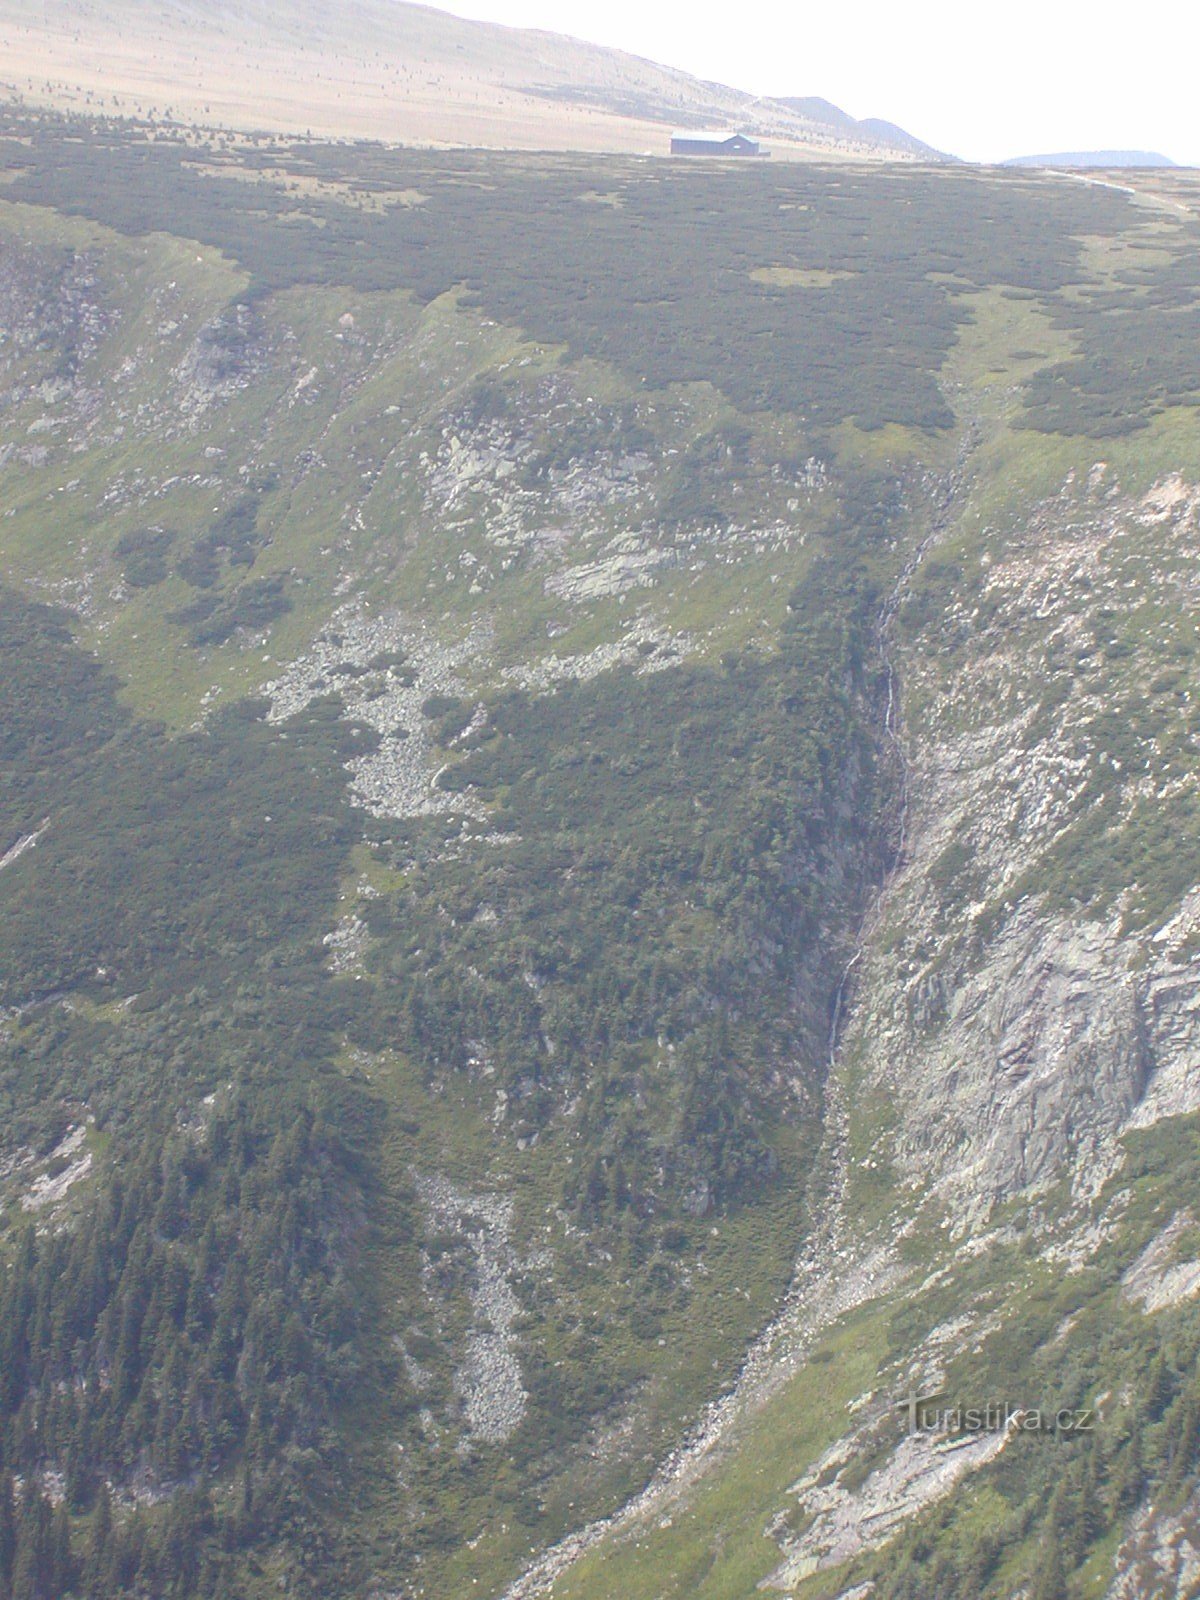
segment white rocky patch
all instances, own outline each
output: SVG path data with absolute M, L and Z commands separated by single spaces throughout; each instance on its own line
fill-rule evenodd
M 500 675 L 503 681 L 530 690 L 549 690 L 557 683 L 570 679 L 585 682 L 616 666 L 635 666 L 639 675 L 664 670 L 695 650 L 695 641 L 687 632 L 673 633 L 646 618 L 638 618 L 619 638 L 602 643 L 585 653 L 558 656 L 550 654 L 533 663 L 523 663 L 504 668 Z
M 1132 1127 L 1146 1127 L 1167 1117 L 1191 1114 L 1200 1108 L 1200 985 L 1194 960 L 1180 962 L 1175 937 L 1154 941 L 1154 956 L 1144 981 L 1144 1014 L 1151 1020 L 1156 1066 L 1143 1097 L 1130 1120 Z M 1179 917 L 1169 924 L 1172 935 L 1184 937 L 1193 928 L 1196 894 L 1187 897 Z
M 420 1177 L 417 1184 L 431 1227 L 463 1238 L 473 1258 L 469 1289 L 472 1319 L 456 1381 L 469 1439 L 487 1443 L 500 1442 L 510 1437 L 523 1420 L 528 1400 L 517 1355 L 517 1339 L 512 1330 L 521 1309 L 509 1278 L 518 1265 L 510 1244 L 514 1204 L 507 1198 L 461 1191 L 440 1175 Z
M 11 865 L 28 851 L 34 848 L 45 833 L 49 825 L 49 818 L 42 823 L 39 829 L 20 838 L 0 856 L 0 871 Z
M 351 913 L 340 919 L 334 930 L 324 936 L 323 944 L 327 951 L 330 970 L 337 975 L 344 975 L 361 967 L 368 939 L 368 931 L 365 923 L 356 915 Z
M 1011 1437 L 1007 1430 L 950 1439 L 922 1433 L 907 1434 L 888 1459 L 857 1489 L 845 1489 L 841 1481 L 845 1447 L 835 1459 L 822 1458 L 791 1490 L 813 1521 L 794 1542 L 784 1541 L 785 1560 L 765 1582 L 770 1587 L 789 1591 L 803 1578 L 816 1571 L 837 1566 L 865 1550 L 874 1549 L 886 1542 L 905 1522 L 948 1494 L 962 1477 L 999 1455 Z M 820 1482 L 831 1468 L 839 1469 L 831 1483 Z
M 271 699 L 270 721 L 283 722 L 322 695 L 337 692 L 343 699 L 347 718 L 367 725 L 379 735 L 379 747 L 347 762 L 356 801 L 376 816 L 404 817 L 449 810 L 470 811 L 470 801 L 441 792 L 435 786 L 437 771 L 422 705 L 433 694 L 462 692 L 458 669 L 481 655 L 488 641 L 488 631 L 481 623 L 455 645 L 444 645 L 394 612 L 375 614 L 359 599 L 339 608 L 312 647 L 262 690 Z M 403 652 L 403 666 L 370 667 L 379 657 Z
M 1188 1210 L 1177 1212 L 1168 1225 L 1152 1239 L 1122 1278 L 1122 1294 L 1126 1300 L 1140 1304 L 1147 1313 L 1160 1311 L 1195 1296 L 1200 1290 L 1200 1260 L 1181 1261 L 1177 1259 L 1179 1242 L 1183 1234 L 1195 1225 L 1195 1219 Z
M 87 1124 L 80 1124 L 70 1130 L 46 1158 L 48 1168 L 64 1162 L 68 1163 L 55 1173 L 45 1170 L 36 1177 L 28 1191 L 21 1198 L 21 1208 L 27 1212 L 36 1212 L 54 1208 L 64 1201 L 72 1188 L 90 1172 L 94 1161 L 91 1150 L 84 1148 L 88 1131 Z
M 557 413 L 569 418 L 577 401 L 556 393 L 558 385 L 552 380 L 539 398 L 528 396 L 529 412 L 519 420 L 493 418 L 472 427 L 444 424 L 436 454 L 424 453 L 419 460 L 425 474 L 425 510 L 433 524 L 443 526 L 478 520 L 488 544 L 505 553 L 528 551 L 536 557 L 595 530 L 596 518 L 637 497 L 652 463 L 648 455 L 607 450 L 591 451 L 561 468 L 553 468 L 534 483 L 524 481 L 521 472 L 536 456 L 535 434 Z
M 570 601 L 588 601 L 622 594 L 633 588 L 652 586 L 659 570 L 678 561 L 678 553 L 671 548 L 645 549 L 618 548 L 594 561 L 567 568 L 548 577 L 545 582 L 545 592 Z
M 1105 1600 L 1174 1600 L 1200 1592 L 1200 1494 L 1194 1494 L 1179 1512 L 1161 1511 L 1151 1503 L 1136 1514 L 1116 1556 L 1114 1577 L 1105 1595 Z
M 1137 520 L 1144 525 L 1150 526 L 1192 518 L 1200 507 L 1200 488 L 1188 484 L 1179 473 L 1173 473 L 1154 485 L 1143 498 L 1137 511 Z

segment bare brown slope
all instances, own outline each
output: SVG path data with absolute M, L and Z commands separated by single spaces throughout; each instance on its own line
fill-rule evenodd
M 263 0 L 213 0 L 213 4 L 142 0 L 0 0 L 0 94 L 19 95 L 28 103 L 83 110 L 164 116 L 203 125 L 416 143 L 665 153 L 673 125 L 740 126 L 760 132 L 778 155 L 911 159 L 911 154 L 872 136 L 823 123 L 779 102 L 762 100 L 623 53 L 550 33 L 472 22 L 402 0 L 364 0 L 348 9 L 326 0 L 298 0 L 274 7 Z

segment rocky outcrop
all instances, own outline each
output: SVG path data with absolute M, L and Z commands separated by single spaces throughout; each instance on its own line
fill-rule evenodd
M 0 871 L 12 865 L 28 851 L 34 849 L 47 830 L 49 823 L 48 819 L 36 830 L 20 837 L 6 850 L 0 854 Z
M 1200 1586 L 1200 1495 L 1194 1495 L 1179 1511 L 1171 1512 L 1148 1505 L 1136 1515 L 1116 1557 L 1114 1578 L 1105 1595 L 1105 1600 L 1173 1600 L 1195 1594 Z
M 949 652 L 935 659 L 924 634 L 909 635 L 899 662 L 909 710 L 904 734 L 912 770 L 906 852 L 857 975 L 852 1040 L 893 1109 L 894 1123 L 878 1144 L 903 1177 L 951 1203 L 962 1231 L 1007 1197 L 1045 1188 L 1068 1172 L 1093 1189 L 1110 1169 L 1122 1130 L 1200 1107 L 1200 967 L 1194 951 L 1195 894 L 1153 918 L 1139 908 L 1153 897 L 1153 885 L 1127 884 L 1109 894 L 1086 864 L 1090 834 L 1116 852 L 1139 825 L 1137 807 L 1170 783 L 1169 739 L 1135 733 L 1137 760 L 1109 749 L 1104 711 L 1145 703 L 1157 658 L 1124 649 L 1098 661 L 1091 640 L 1107 623 L 1116 593 L 1125 609 L 1173 597 L 1199 545 L 1195 493 L 1171 479 L 1139 498 L 1122 496 L 1099 463 L 1085 483 L 1073 476 L 997 554 L 982 550 L 977 590 L 956 600 L 937 626 Z M 1055 711 L 1044 709 L 1048 684 L 1055 684 Z
M 251 308 L 244 304 L 236 304 L 208 321 L 200 328 L 172 374 L 177 385 L 179 408 L 187 419 L 197 419 L 211 408 L 226 403 L 248 386 L 266 362 L 265 348 Z
M 908 1435 L 859 1488 L 847 1488 L 837 1468 L 849 1465 L 848 1451 L 840 1443 L 833 1458 L 822 1458 L 792 1489 L 810 1523 L 796 1539 L 783 1536 L 785 1559 L 760 1587 L 790 1593 L 805 1576 L 842 1564 L 854 1556 L 885 1543 L 908 1520 L 950 1493 L 964 1476 L 998 1456 L 1011 1436 L 1005 1430 L 952 1439 L 920 1433 Z
M 1200 1261 L 1180 1257 L 1180 1248 L 1187 1234 L 1196 1227 L 1195 1218 L 1188 1210 L 1180 1212 L 1152 1239 L 1122 1278 L 1122 1291 L 1125 1299 L 1138 1304 L 1149 1313 L 1157 1312 L 1200 1294 Z
M 93 1163 L 93 1153 L 87 1146 L 88 1124 L 81 1124 L 68 1131 L 49 1154 L 20 1199 L 21 1210 L 28 1213 L 51 1213 L 63 1204 L 74 1187 L 90 1173 Z
M 1056 1181 L 1068 1163 L 1100 1161 L 1138 1105 L 1153 1067 L 1131 955 L 1105 928 L 1039 915 L 1028 906 L 995 939 L 976 969 L 955 973 L 952 960 L 940 973 L 924 972 L 890 990 L 891 1015 L 872 1009 L 856 1026 L 871 1029 L 881 1073 L 903 1118 L 895 1146 L 908 1176 L 933 1172 L 937 1191 L 957 1203 L 974 1196 L 986 1203 Z M 869 976 L 873 986 L 886 984 L 878 962 Z

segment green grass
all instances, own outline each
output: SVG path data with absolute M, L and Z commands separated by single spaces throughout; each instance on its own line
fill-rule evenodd
M 778 1392 L 739 1430 L 733 1450 L 681 1505 L 669 1508 L 665 1525 L 639 1527 L 629 1539 L 609 1543 L 582 1560 L 553 1590 L 556 1600 L 605 1600 L 615 1592 L 636 1600 L 643 1596 L 674 1598 L 695 1594 L 699 1600 L 744 1600 L 780 1561 L 778 1549 L 765 1533 L 767 1518 L 787 1504 L 787 1490 L 824 1449 L 840 1436 L 846 1424 L 846 1406 L 873 1385 L 885 1347 L 886 1314 L 880 1309 L 868 1309 L 847 1319 L 820 1343 L 799 1374 Z

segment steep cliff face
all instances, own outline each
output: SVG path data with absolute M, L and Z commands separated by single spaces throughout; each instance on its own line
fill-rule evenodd
M 1095 1187 L 1111 1169 L 1120 1132 L 1197 1109 L 1194 845 L 1189 826 L 1194 725 L 1190 672 L 1198 545 L 1197 492 L 1176 472 L 1140 488 L 1138 467 L 1099 462 L 1068 471 L 1057 494 L 1015 510 L 1011 524 L 982 528 L 969 498 L 948 556 L 935 550 L 900 622 L 910 788 L 906 849 L 862 974 L 851 1047 L 867 1060 L 864 1085 L 888 1099 L 897 1125 L 879 1144 L 903 1181 L 933 1186 L 959 1219 L 983 1220 L 997 1201 L 1046 1189 L 1064 1178 Z M 950 563 L 955 589 L 930 621 L 927 597 L 947 581 L 939 562 Z
M 1184 1593 L 1192 1562 L 1186 1481 L 1190 1423 L 1144 1389 L 1146 1367 L 1166 1359 L 1173 1396 L 1189 1394 L 1196 1267 L 1190 1224 L 1192 1117 L 1200 1103 L 1198 1063 L 1192 676 L 1196 541 L 1195 440 L 1188 431 L 1163 455 L 1116 450 L 1052 463 L 1062 482 L 1048 495 L 1009 477 L 1002 520 L 977 469 L 946 538 L 931 547 L 898 613 L 896 638 L 908 780 L 903 852 L 868 924 L 834 1081 L 847 1121 L 843 1156 L 834 1164 L 840 1248 L 878 1270 L 859 1287 L 859 1337 L 883 1323 L 891 1350 L 850 1410 L 862 1418 L 796 1483 L 768 1529 L 785 1556 L 768 1581 L 790 1593 L 833 1594 L 857 1571 L 845 1594 L 1007 1594 L 1059 1592 L 1019 1583 L 1020 1549 L 1040 1539 L 1038 1562 L 1069 1573 L 1089 1547 L 1070 1497 L 1079 1490 L 1096 1526 L 1124 1528 L 1120 1549 L 1082 1568 L 1099 1594 Z M 961 1407 L 1042 1407 L 1046 1397 L 1094 1409 L 1085 1443 L 1051 1470 L 1014 1425 L 962 1431 Z M 961 1419 L 896 1439 L 904 1394 L 939 1395 Z M 1137 1508 L 1144 1438 L 1174 1474 Z M 1058 1484 L 1045 1529 L 1027 1487 Z M 800 1311 L 805 1340 L 819 1343 L 828 1319 Z M 980 1503 L 990 1505 L 986 1537 L 972 1520 Z

